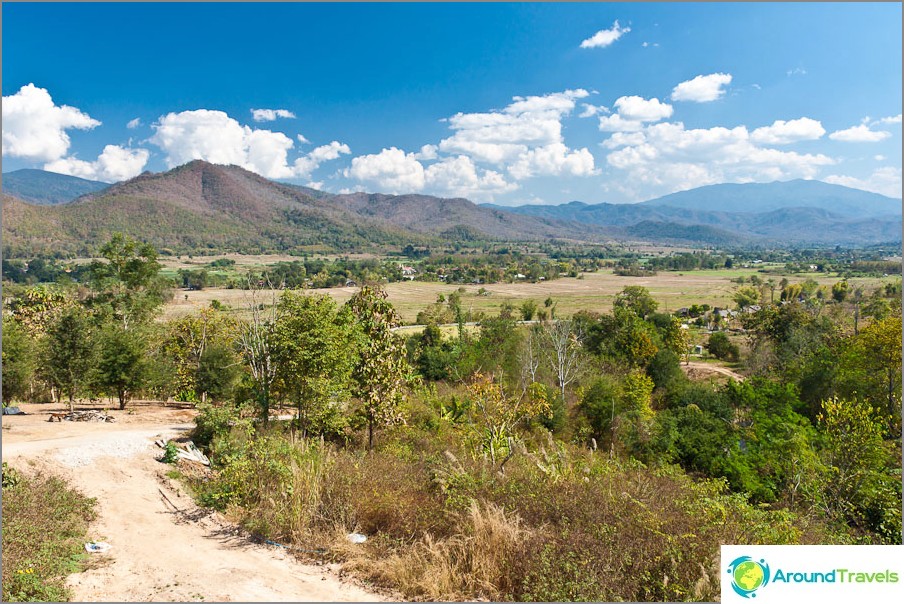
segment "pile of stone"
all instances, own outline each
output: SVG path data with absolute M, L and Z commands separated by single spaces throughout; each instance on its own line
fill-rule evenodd
M 104 422 L 111 423 L 115 421 L 115 417 L 107 414 L 105 412 L 93 410 L 76 410 L 76 411 L 61 413 L 51 413 L 48 422 L 73 421 L 78 421 L 83 422 L 87 421 Z

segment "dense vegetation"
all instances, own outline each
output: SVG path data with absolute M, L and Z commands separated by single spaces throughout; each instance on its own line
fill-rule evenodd
M 423 309 L 424 330 L 405 339 L 394 332 L 400 320 L 377 283 L 365 283 L 347 303 L 290 289 L 278 295 L 248 279 L 250 302 L 242 317 L 212 308 L 165 322 L 153 320 L 167 294 L 154 249 L 116 235 L 86 270 L 84 284 L 25 287 L 8 302 L 3 331 L 3 381 L 6 400 L 112 396 L 123 406 L 135 395 L 200 401 L 195 439 L 211 456 L 214 472 L 190 482 L 200 502 L 227 512 L 257 534 L 305 548 L 320 546 L 358 572 L 414 598 L 546 600 L 708 600 L 719 592 L 719 543 L 901 543 L 901 305 L 899 285 L 852 292 L 844 279 L 831 286 L 783 283 L 766 275 L 737 284 L 734 311 L 722 314 L 707 305 L 664 314 L 644 287 L 627 285 L 615 299 L 610 312 L 556 316 L 556 301 L 503 308 L 498 315 L 482 318 L 474 331 L 463 328 L 466 316 L 455 294 Z M 747 375 L 745 382 L 691 382 L 680 367 L 689 355 L 688 320 L 711 329 L 707 349 Z M 354 529 L 370 536 L 366 544 L 353 546 L 344 539 Z M 451 336 L 438 325 L 458 322 Z M 291 410 L 290 422 L 273 417 Z M 294 267 L 308 275 L 307 260 Z

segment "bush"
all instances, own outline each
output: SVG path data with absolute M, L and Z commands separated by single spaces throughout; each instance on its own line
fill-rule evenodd
M 77 571 L 84 554 L 83 548 L 89 523 L 95 516 L 95 500 L 88 498 L 69 488 L 63 480 L 55 477 L 33 478 L 23 476 L 3 463 L 2 590 L 4 601 L 67 601 L 70 595 L 64 583 L 67 575 Z
M 738 346 L 730 341 L 727 335 L 723 332 L 716 332 L 711 334 L 707 346 L 708 351 L 718 359 L 733 362 L 737 362 L 739 358 L 739 350 Z

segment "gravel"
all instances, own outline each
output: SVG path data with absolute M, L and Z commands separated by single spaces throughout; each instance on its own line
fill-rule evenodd
M 81 446 L 61 449 L 56 453 L 55 458 L 63 465 L 69 467 L 78 467 L 92 464 L 97 458 L 104 457 L 127 458 L 143 453 L 150 452 L 153 448 L 152 443 L 145 439 L 133 437 L 125 437 L 117 439 L 104 439 L 104 441 Z

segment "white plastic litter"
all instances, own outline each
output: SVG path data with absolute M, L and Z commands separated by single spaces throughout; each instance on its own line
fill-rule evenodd
M 359 533 L 350 533 L 346 538 L 352 543 L 358 544 L 363 543 L 367 541 L 367 536 Z
M 85 550 L 89 553 L 105 553 L 109 551 L 112 547 L 111 545 L 105 542 L 90 542 L 85 544 Z

